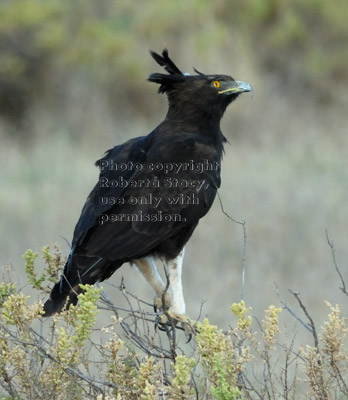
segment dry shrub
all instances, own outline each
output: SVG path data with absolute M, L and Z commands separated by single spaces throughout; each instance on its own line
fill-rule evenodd
M 105 291 L 100 287 L 83 286 L 84 292 L 79 295 L 79 303 L 51 319 L 42 320 L 42 302 L 30 304 L 30 298 L 17 290 L 14 284 L 2 282 L 0 286 L 1 311 L 0 320 L 0 343 L 1 395 L 3 399 L 127 399 L 131 400 L 172 399 L 209 399 L 226 400 L 249 399 L 297 399 L 301 398 L 336 399 L 347 397 L 348 354 L 344 344 L 347 331 L 347 320 L 341 316 L 339 306 L 327 303 L 329 310 L 328 318 L 313 346 L 303 343 L 296 348 L 294 338 L 287 344 L 282 344 L 279 317 L 282 309 L 271 305 L 265 312 L 265 316 L 261 324 L 250 316 L 251 309 L 242 301 L 231 306 L 236 322 L 227 332 L 213 325 L 205 318 L 202 322 L 187 320 L 180 322 L 169 320 L 167 325 L 159 325 L 157 315 L 149 309 L 150 305 L 138 299 L 127 291 L 123 284 L 120 288 L 128 305 L 128 309 L 122 309 L 111 304 Z M 26 268 L 29 282 L 40 291 L 47 291 L 46 282 L 54 282 L 63 264 L 59 249 L 56 245 L 52 256 L 47 245 L 42 252 L 46 268 L 44 274 L 39 278 L 35 272 L 35 264 L 38 254 L 31 251 L 25 253 Z M 98 328 L 98 313 L 109 314 L 109 324 Z

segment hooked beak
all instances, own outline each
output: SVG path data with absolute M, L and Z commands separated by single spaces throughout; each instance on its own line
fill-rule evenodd
M 222 94 L 237 94 L 245 92 L 253 92 L 251 85 L 250 85 L 247 83 L 240 81 L 233 81 L 233 86 L 230 87 L 226 89 L 222 90 L 217 93 Z

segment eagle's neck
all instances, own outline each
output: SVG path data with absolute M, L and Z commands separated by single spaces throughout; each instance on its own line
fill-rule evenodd
M 199 105 L 185 104 L 181 103 L 180 105 L 176 104 L 170 105 L 168 111 L 165 121 L 169 123 L 181 126 L 184 131 L 203 134 L 205 133 L 210 134 L 217 134 L 221 132 L 220 127 L 220 123 L 222 115 L 218 110 L 200 108 Z

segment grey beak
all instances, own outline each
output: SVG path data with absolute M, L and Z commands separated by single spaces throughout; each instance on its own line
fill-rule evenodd
M 224 90 L 222 90 L 217 93 L 222 94 L 236 94 L 246 92 L 253 92 L 252 86 L 249 84 L 245 82 L 239 81 L 234 81 L 234 86 Z
M 237 91 L 242 92 L 252 92 L 253 90 L 251 85 L 245 82 L 240 81 L 236 81 L 237 85 Z

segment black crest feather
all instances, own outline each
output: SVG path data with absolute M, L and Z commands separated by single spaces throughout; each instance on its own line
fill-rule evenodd
M 183 75 L 183 74 L 180 70 L 169 57 L 167 48 L 166 50 L 165 48 L 162 53 L 162 56 L 157 53 L 152 51 L 150 52 L 152 56 L 159 65 L 164 67 L 166 71 L 170 73 L 171 74 L 176 74 Z
M 162 53 L 162 55 L 152 51 L 150 52 L 152 56 L 159 65 L 165 68 L 165 69 L 169 74 L 154 73 L 150 75 L 148 79 L 150 82 L 154 82 L 160 84 L 159 92 L 163 93 L 170 90 L 171 85 L 176 83 L 185 81 L 185 75 L 181 71 L 169 57 L 167 48 Z
M 195 68 L 193 68 L 194 70 L 198 75 L 205 76 L 205 74 L 199 71 Z

